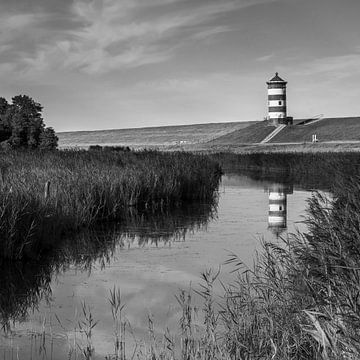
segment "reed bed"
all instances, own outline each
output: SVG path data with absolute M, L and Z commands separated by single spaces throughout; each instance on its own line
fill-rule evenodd
M 336 191 L 336 185 L 342 178 L 360 175 L 360 153 L 333 152 L 319 153 L 262 153 L 257 153 L 238 154 L 226 153 L 219 153 L 210 155 L 214 160 L 219 162 L 225 173 L 230 172 L 244 173 L 255 178 L 273 180 L 278 181 L 279 179 L 291 183 L 305 185 L 308 189 L 315 188 L 330 191 Z
M 318 174 L 324 169 L 327 173 L 330 171 L 334 173 L 340 169 L 349 167 L 360 166 L 360 154 L 355 152 L 351 153 L 347 152 L 335 152 L 313 153 L 301 152 L 297 153 L 289 152 L 278 153 L 256 152 L 252 153 L 237 154 L 231 153 L 221 153 L 211 154 L 211 157 L 220 163 L 225 171 L 236 169 L 261 169 L 265 170 L 284 169 L 291 170 L 295 172 Z
M 345 170 L 333 177 L 332 196 L 316 192 L 309 201 L 306 222 L 308 226 L 307 232 L 294 234 L 277 244 L 264 242 L 252 267 L 246 267 L 239 256 L 231 254 L 225 263 L 234 271 L 234 280 L 228 284 L 223 284 L 223 295 L 218 297 L 213 293 L 219 274 L 207 270 L 202 276 L 203 282 L 196 294 L 203 299 L 201 310 L 193 300 L 194 293 L 181 291 L 177 298 L 181 311 L 179 322 L 179 334 L 174 335 L 166 331 L 163 336 L 155 335 L 153 318 L 149 317 L 149 337 L 146 342 L 136 341 L 134 350 L 129 352 L 127 340 L 131 334 L 131 327 L 126 318 L 126 308 L 121 300 L 120 292 L 116 289 L 111 290 L 109 299 L 114 322 L 114 350 L 106 359 L 181 360 L 206 360 L 211 359 L 242 360 L 265 359 L 286 360 L 290 359 L 353 360 L 360 358 L 360 179 L 357 170 L 357 156 L 347 162 L 342 158 L 335 168 Z M 84 303 L 83 309 L 84 319 L 82 323 L 83 347 L 82 356 L 88 359 L 95 358 L 96 352 L 91 340 L 91 330 L 96 321 Z M 291 171 L 302 166 L 294 160 Z M 336 163 L 326 160 L 330 167 L 335 167 Z M 351 176 L 345 171 L 355 169 Z
M 203 274 L 204 283 L 198 292 L 203 299 L 203 323 L 201 327 L 196 320 L 196 308 L 191 301 L 191 297 L 182 292 L 179 303 L 184 311 L 180 321 L 180 344 L 177 348 L 172 345 L 167 345 L 169 336 L 165 334 L 163 342 L 159 341 L 157 350 L 149 350 L 139 358 L 148 360 L 163 359 L 280 359 L 320 359 L 324 360 L 359 359 L 360 353 L 360 176 L 356 176 L 339 176 L 333 187 L 332 196 L 316 192 L 309 201 L 306 222 L 308 226 L 308 232 L 294 234 L 277 244 L 264 242 L 262 249 L 258 254 L 253 267 L 246 267 L 238 256 L 232 254 L 226 262 L 235 272 L 234 282 L 223 285 L 224 290 L 222 298 L 216 298 L 212 291 L 217 275 L 210 272 Z
M 316 192 L 308 203 L 307 232 L 294 234 L 279 244 L 263 242 L 262 249 L 258 254 L 253 267 L 246 267 L 237 255 L 230 255 L 226 263 L 231 266 L 235 274 L 234 281 L 229 284 L 223 284 L 223 296 L 219 298 L 215 297 L 213 290 L 218 274 L 208 271 L 202 275 L 203 284 L 197 292 L 203 300 L 202 326 L 198 322 L 197 315 L 199 311 L 192 301 L 191 293 L 181 292 L 178 301 L 182 311 L 180 321 L 180 340 L 178 344 L 166 333 L 162 341 L 151 340 L 157 347 L 148 345 L 138 358 L 146 360 L 166 359 L 170 360 L 215 359 L 249 360 L 258 359 L 291 359 L 354 360 L 360 358 L 360 187 L 360 177 L 355 176 L 351 178 L 345 177 L 334 186 L 335 190 L 331 196 Z
M 227 329 L 226 333 L 233 348 L 242 353 L 242 358 L 311 359 L 358 359 L 360 355 L 360 312 L 359 303 L 360 255 L 359 251 L 360 227 L 360 189 L 358 176 L 344 177 L 334 185 L 334 191 L 331 197 L 318 193 L 309 200 L 307 220 L 308 232 L 295 234 L 280 245 L 265 243 L 254 268 L 246 269 L 236 255 L 227 261 L 240 270 L 235 284 L 227 288 L 226 294 L 227 304 L 224 312 Z
M 50 247 L 65 235 L 100 222 L 124 218 L 131 208 L 143 211 L 153 211 L 179 205 L 188 202 L 210 200 L 217 189 L 220 180 L 221 170 L 218 164 L 207 157 L 183 153 L 162 153 L 154 151 L 131 152 L 127 151 L 117 152 L 105 151 L 58 151 L 54 152 L 16 152 L 2 153 L 0 166 L 1 172 L 0 211 L 0 232 L 1 236 L 0 257 L 19 259 L 26 257 L 36 257 L 43 248 Z
M 155 334 L 154 319 L 149 315 L 148 339 L 143 340 L 135 338 L 126 316 L 126 310 L 119 289 L 110 289 L 109 303 L 114 323 L 114 347 L 105 358 L 120 360 L 130 359 L 151 360 L 206 360 L 213 359 L 236 360 L 271 359 L 286 360 L 291 359 L 354 360 L 360 357 L 360 308 L 359 303 L 360 285 L 360 243 L 360 217 L 360 182 L 358 178 L 339 183 L 338 192 L 331 198 L 316 193 L 309 202 L 307 222 L 310 230 L 303 234 L 295 234 L 278 245 L 264 242 L 262 250 L 258 254 L 253 267 L 246 267 L 238 256 L 231 254 L 226 262 L 234 272 L 234 281 L 223 285 L 223 294 L 220 298 L 213 291 L 219 274 L 207 270 L 202 276 L 202 285 L 195 291 L 181 291 L 176 297 L 180 308 L 179 333 L 172 334 L 167 330 L 163 335 Z M 92 338 L 92 329 L 97 326 L 96 318 L 84 302 L 78 327 L 72 331 L 78 334 L 76 343 L 69 353 L 69 359 L 75 358 L 94 359 L 98 357 Z M 202 299 L 202 306 L 193 298 L 196 294 Z

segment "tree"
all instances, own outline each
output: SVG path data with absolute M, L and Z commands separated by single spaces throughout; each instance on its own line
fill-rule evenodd
M 2 97 L 0 97 L 0 142 L 6 140 L 11 136 L 11 132 L 10 127 L 6 125 L 6 115 L 10 106 L 6 99 Z
M 44 123 L 41 115 L 42 107 L 39 103 L 36 103 L 33 99 L 26 95 L 19 95 L 12 98 L 11 110 L 7 112 L 9 117 L 7 121 L 10 125 L 12 132 L 10 139 L 9 138 L 10 144 L 14 147 L 26 147 L 36 149 L 40 143 L 40 135 L 44 130 Z
M 52 127 L 48 127 L 44 129 L 40 135 L 40 144 L 39 148 L 43 150 L 53 150 L 57 148 L 58 144 L 58 138 L 53 128 Z
M 12 98 L 12 104 L 8 104 L 7 100 L 0 97 L 0 141 L 7 140 L 7 143 L 13 148 L 26 148 L 35 149 L 41 147 L 41 148 L 52 149 L 56 148 L 58 139 L 55 134 L 55 131 L 51 128 L 46 128 L 42 116 L 43 107 L 39 103 L 35 102 L 32 98 L 26 95 L 18 95 Z
M 2 97 L 0 97 L 0 118 L 1 122 L 6 113 L 9 106 L 10 106 L 6 99 Z

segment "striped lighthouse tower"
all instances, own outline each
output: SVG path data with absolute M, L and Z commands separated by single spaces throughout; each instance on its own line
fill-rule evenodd
M 286 88 L 287 82 L 278 76 L 278 73 L 276 72 L 275 76 L 267 82 L 268 88 L 268 119 L 271 124 L 275 126 L 282 124 L 288 124 L 288 120 L 287 116 L 286 97 Z

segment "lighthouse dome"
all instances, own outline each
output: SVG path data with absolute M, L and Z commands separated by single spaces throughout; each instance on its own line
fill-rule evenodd
M 268 81 L 272 83 L 273 82 L 279 82 L 286 83 L 286 81 L 279 77 L 278 72 L 276 72 L 274 77 Z

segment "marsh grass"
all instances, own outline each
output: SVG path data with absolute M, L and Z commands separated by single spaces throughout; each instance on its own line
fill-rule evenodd
M 121 220 L 132 208 L 138 211 L 153 211 L 177 206 L 186 202 L 205 201 L 212 197 L 218 186 L 221 174 L 218 164 L 206 157 L 183 153 L 169 153 L 165 154 L 154 151 L 131 152 L 127 151 L 118 152 L 84 151 L 60 151 L 51 153 L 31 152 L 11 152 L 2 154 L 0 167 L 4 169 L 0 193 L 0 209 L 1 257 L 20 259 L 24 257 L 37 257 L 43 248 L 50 247 L 65 235 L 104 221 Z M 50 188 L 45 198 L 45 184 L 50 184 Z
M 354 360 L 360 358 L 360 178 L 356 173 L 357 156 L 339 166 L 343 171 L 333 176 L 332 194 L 315 193 L 309 201 L 306 222 L 308 231 L 291 235 L 278 244 L 263 242 L 252 267 L 246 266 L 238 255 L 230 255 L 226 263 L 234 273 L 234 281 L 223 285 L 222 297 L 215 296 L 214 287 L 218 280 L 218 272 L 206 271 L 202 276 L 203 283 L 196 292 L 181 291 L 177 297 L 180 309 L 179 334 L 171 334 L 167 329 L 162 336 L 155 333 L 153 317 L 149 316 L 148 340 L 137 343 L 133 352 L 121 351 L 126 347 L 126 333 L 131 326 L 125 322 L 126 311 L 121 300 L 120 292 L 114 288 L 110 294 L 110 304 L 113 312 L 114 328 L 114 352 L 109 358 L 123 359 L 166 360 L 206 360 L 210 359 L 243 360 L 264 359 L 285 360 L 289 359 Z M 85 341 L 82 354 L 95 354 L 97 350 Z M 194 299 L 195 293 L 203 300 L 200 309 Z M 301 166 L 295 160 L 290 172 Z M 350 177 L 346 169 L 355 169 Z
M 227 286 L 225 293 L 226 304 L 223 309 L 222 316 L 226 329 L 227 344 L 236 358 L 245 359 L 271 358 L 280 359 L 358 359 L 360 355 L 360 343 L 359 339 L 360 325 L 360 254 L 359 250 L 360 246 L 360 193 L 359 176 L 343 177 L 335 184 L 333 194 L 315 193 L 308 203 L 307 232 L 295 234 L 278 245 L 264 243 L 253 268 L 246 268 L 237 256 L 230 257 L 228 261 L 237 271 L 237 278 L 234 284 Z
M 220 164 L 225 173 L 232 173 L 236 172 L 248 175 L 253 178 L 263 180 L 287 182 L 310 189 L 319 189 L 329 191 L 337 191 L 337 184 L 345 178 L 349 178 L 360 175 L 360 153 L 338 152 L 308 153 L 304 152 L 295 153 L 291 152 L 275 153 L 257 152 L 259 153 L 246 153 L 242 154 L 222 153 L 212 154 L 211 157 Z
M 316 153 L 298 152 L 299 153 L 289 152 L 278 153 L 258 152 L 252 152 L 240 154 L 228 153 L 220 153 L 212 154 L 211 157 L 220 163 L 225 171 L 236 169 L 262 169 L 264 172 L 274 170 L 286 170 L 291 172 L 305 174 L 310 173 L 314 175 L 318 174 L 322 169 L 332 173 L 339 172 L 344 169 L 349 169 L 353 170 L 356 166 L 359 167 L 360 163 L 360 154 L 355 152 L 331 152 Z
M 263 242 L 252 267 L 247 267 L 237 255 L 230 255 L 226 263 L 234 273 L 234 281 L 223 285 L 223 293 L 220 297 L 215 294 L 214 287 L 219 280 L 219 272 L 205 271 L 202 275 L 202 282 L 197 291 L 181 291 L 176 297 L 180 308 L 179 333 L 174 335 L 167 330 L 161 335 L 155 333 L 153 316 L 149 315 L 148 340 L 135 342 L 135 349 L 128 351 L 126 332 L 131 328 L 126 319 L 126 309 L 117 288 L 111 290 L 109 299 L 114 325 L 114 353 L 108 355 L 107 359 L 180 360 L 205 360 L 213 359 L 236 360 L 271 359 L 317 359 L 321 360 L 358 359 L 360 352 L 360 264 L 360 178 L 352 178 L 337 184 L 337 191 L 330 196 L 323 193 L 315 193 L 308 203 L 307 232 L 294 234 L 279 244 Z M 83 305 L 82 337 L 79 353 L 89 359 L 95 356 L 96 350 L 91 343 L 91 331 L 95 324 L 94 316 L 90 315 L 87 307 Z M 203 300 L 200 308 L 194 300 L 195 294 Z
M 203 300 L 203 308 L 202 325 L 198 321 L 199 309 L 194 306 L 191 293 L 181 292 L 177 298 L 181 309 L 180 326 L 180 343 L 177 348 L 171 347 L 171 352 L 161 352 L 156 348 L 147 354 L 142 354 L 141 359 L 190 359 L 319 359 L 326 360 L 349 359 L 358 359 L 360 355 L 360 221 L 360 177 L 344 178 L 336 184 L 334 193 L 330 196 L 323 193 L 315 193 L 308 203 L 307 232 L 294 234 L 277 244 L 263 242 L 252 267 L 246 267 L 238 256 L 230 255 L 226 263 L 234 270 L 234 282 L 223 285 L 223 295 L 220 299 L 214 296 L 213 287 L 218 275 L 209 271 L 203 274 L 203 284 L 197 292 Z

